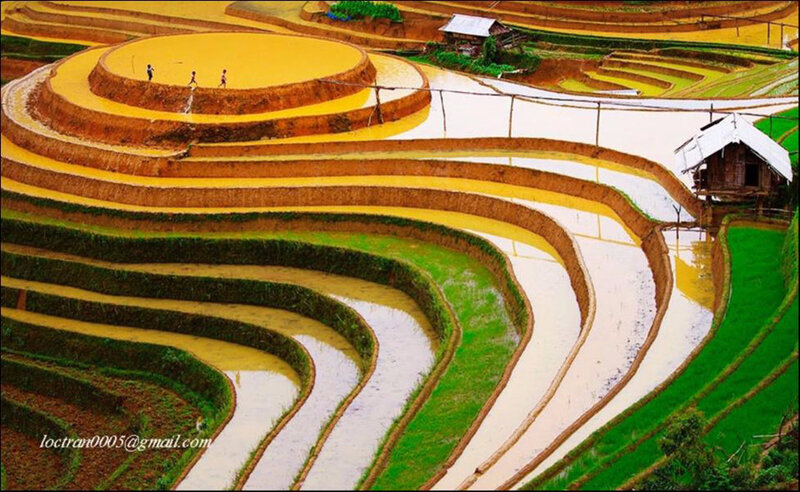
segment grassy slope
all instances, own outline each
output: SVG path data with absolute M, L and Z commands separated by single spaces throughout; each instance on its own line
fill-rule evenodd
M 595 434 L 596 442 L 581 453 L 573 464 L 555 478 L 540 484 L 533 482 L 527 485 L 547 488 L 561 488 L 593 470 L 602 462 L 618 453 L 635 439 L 662 422 L 711 380 L 747 346 L 763 324 L 779 305 L 784 286 L 780 268 L 780 250 L 784 234 L 776 231 L 733 227 L 729 235 L 732 260 L 732 293 L 727 313 L 716 334 L 681 375 L 659 395 L 614 426 L 602 429 Z M 652 463 L 654 452 L 659 452 L 652 439 L 633 453 L 624 453 L 625 458 L 632 461 L 633 468 Z M 596 482 L 606 482 L 609 477 L 617 477 L 612 468 L 606 471 L 610 476 L 599 475 Z
M 729 456 L 736 452 L 743 442 L 748 443 L 752 441 L 759 443 L 763 443 L 765 439 L 753 438 L 757 435 L 772 435 L 781 424 L 782 419 L 787 413 L 792 414 L 798 413 L 798 362 L 796 361 L 777 379 L 753 398 L 734 410 L 711 430 L 707 437 L 708 442 L 721 448 L 725 455 Z M 798 317 L 797 300 L 795 300 L 793 311 L 795 330 Z
M 754 91 L 796 71 L 797 67 L 790 62 L 783 62 L 772 65 L 756 66 L 743 72 L 737 71 L 721 77 L 709 85 L 700 87 L 698 93 L 693 95 L 700 97 L 742 97 L 750 95 Z M 782 93 L 776 90 L 770 91 L 770 96 L 785 95 L 796 93 L 797 82 L 795 78 L 794 82 L 788 82 L 779 86 L 783 89 Z
M 789 120 L 773 118 L 772 123 L 772 130 L 770 133 L 770 118 L 765 118 L 760 120 L 755 123 L 756 127 L 780 143 L 790 154 L 792 166 L 796 169 L 798 165 L 798 107 L 775 114 L 778 116 L 783 116 L 789 118 L 794 118 L 794 120 Z
M 784 361 L 797 347 L 797 313 L 796 308 L 782 317 L 780 322 L 747 357 L 731 376 L 725 379 L 713 390 L 696 403 L 697 408 L 710 418 L 723 410 L 756 386 Z M 661 432 L 637 449 L 636 453 L 625 455 L 608 469 L 586 483 L 584 488 L 614 488 L 620 486 L 628 479 L 659 459 L 662 455 L 658 445 Z M 737 243 L 758 243 L 759 239 L 756 231 L 743 228 L 731 228 L 730 235 L 732 254 Z M 761 432 L 768 433 L 773 427 L 762 427 L 758 418 L 751 421 L 742 421 L 740 431 L 751 434 Z M 764 288 L 752 293 L 763 302 L 768 302 L 767 296 L 773 296 L 779 303 L 782 299 L 782 295 L 776 295 L 777 290 Z M 793 397 L 789 394 L 789 401 L 796 400 L 796 390 Z M 763 320 L 757 324 L 760 326 L 768 320 Z M 778 415 L 776 427 L 781 419 Z M 787 400 L 781 398 L 782 404 Z
M 770 118 L 765 118 L 758 120 L 755 124 L 756 128 L 766 133 L 773 139 L 777 139 L 789 131 L 798 127 L 798 120 L 799 108 L 795 107 L 788 110 L 777 113 L 773 116 L 779 116 L 787 118 L 795 118 L 793 120 L 774 118 L 772 121 L 772 130 L 770 134 Z

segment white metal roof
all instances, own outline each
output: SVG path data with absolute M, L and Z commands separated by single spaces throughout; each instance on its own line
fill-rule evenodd
M 675 150 L 675 156 L 677 167 L 687 172 L 703 164 L 706 158 L 712 155 L 731 143 L 744 143 L 772 168 L 791 182 L 792 178 L 792 170 L 788 151 L 738 114 L 733 113 L 706 126 L 696 135 Z
M 438 30 L 453 33 L 486 37 L 490 36 L 489 30 L 497 20 L 492 18 L 488 18 L 465 15 L 457 14 L 453 14 L 449 22 Z

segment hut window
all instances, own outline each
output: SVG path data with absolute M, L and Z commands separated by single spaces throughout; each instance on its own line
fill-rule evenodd
M 747 163 L 745 166 L 745 186 L 758 187 L 760 184 L 760 165 L 752 163 Z

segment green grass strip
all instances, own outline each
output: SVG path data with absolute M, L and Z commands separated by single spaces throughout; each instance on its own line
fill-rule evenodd
M 747 444 L 752 441 L 763 443 L 765 439 L 758 439 L 753 436 L 774 434 L 780 425 L 783 417 L 788 413 L 797 413 L 798 407 L 798 362 L 796 361 L 780 376 L 772 383 L 748 401 L 736 408 L 722 420 L 716 424 L 707 436 L 707 441 L 720 448 L 729 456 L 735 452 L 743 442 Z M 794 319 L 796 328 L 798 303 L 796 299 L 793 307 Z
M 735 373 L 730 376 L 705 397 L 697 403 L 697 408 L 707 416 L 715 415 L 730 404 L 749 387 L 753 387 L 776 367 L 797 348 L 797 324 L 798 316 L 796 298 L 789 311 L 744 362 L 737 369 Z
M 761 340 L 761 332 L 750 342 L 758 344 L 752 353 L 743 352 L 740 356 L 746 357 L 733 374 L 723 379 L 721 383 L 697 403 L 698 408 L 710 416 L 722 411 L 725 407 L 754 387 L 788 356 L 796 346 L 797 336 L 786 322 L 775 328 L 766 321 L 768 331 Z M 633 453 L 623 454 L 607 468 L 582 485 L 583 489 L 602 488 L 616 488 L 654 463 L 662 456 L 658 443 L 664 429 L 651 438 Z M 732 255 L 736 254 L 736 244 L 753 240 L 752 236 L 739 234 L 747 230 L 743 228 L 732 228 L 729 233 Z M 755 293 L 762 302 L 766 302 L 765 297 L 769 296 L 779 301 L 783 300 L 784 285 L 782 281 L 780 287 L 773 289 L 764 288 Z M 764 326 L 765 320 L 755 323 L 757 328 Z M 734 358 L 723 359 L 724 363 L 732 363 Z M 728 317 L 733 313 L 729 304 Z M 770 312 L 766 320 L 774 313 Z M 783 245 L 781 236 L 781 250 Z M 783 320 L 788 321 L 784 315 Z
M 33 359 L 81 369 L 97 369 L 102 374 L 117 378 L 143 380 L 169 389 L 200 410 L 207 424 L 206 435 L 212 435 L 230 411 L 234 398 L 226 376 L 197 359 L 188 352 L 168 346 L 126 341 L 74 333 L 18 321 L 2 317 L 2 339 L 3 351 L 20 355 Z M 166 489 L 172 487 L 182 471 L 200 450 L 192 447 L 175 460 L 163 464 L 162 475 L 153 477 L 157 488 Z M 126 460 L 104 483 L 110 483 L 127 468 L 130 462 Z M 3 294 L 12 293 L 15 289 L 3 289 Z M 4 306 L 8 300 L 14 296 L 4 296 Z
M 0 35 L 0 52 L 3 57 L 18 58 L 50 62 L 63 58 L 87 48 L 87 46 L 79 44 L 55 42 L 37 40 L 32 38 L 8 35 Z
M 780 143 L 790 154 L 790 162 L 796 174 L 798 163 L 798 108 L 797 107 L 772 115 L 791 119 L 772 118 L 771 123 L 769 117 L 763 118 L 755 122 L 755 127 L 767 134 L 772 138 Z
M 799 108 L 795 107 L 772 115 L 780 118 L 772 118 L 772 124 L 770 125 L 770 118 L 766 117 L 755 122 L 754 126 L 774 139 L 777 139 L 791 130 L 798 127 Z M 785 118 L 793 118 L 791 119 L 783 119 Z M 772 127 L 770 133 L 770 127 Z
M 707 417 L 718 415 L 766 378 L 776 369 L 797 349 L 797 298 L 796 295 L 792 306 L 757 346 L 736 369 L 733 373 L 695 404 Z M 585 489 L 604 489 L 620 487 L 629 479 L 655 463 L 664 455 L 657 444 L 664 433 L 663 429 L 637 449 L 635 453 L 624 455 L 609 468 L 584 484 Z M 766 432 L 771 429 L 761 429 Z
M 138 238 L 174 238 L 185 242 L 189 238 L 255 240 L 278 240 L 347 248 L 408 263 L 428 273 L 442 291 L 463 330 L 462 340 L 450 364 L 430 397 L 409 424 L 393 450 L 382 473 L 376 481 L 375 488 L 401 489 L 418 487 L 437 472 L 471 424 L 499 381 L 517 345 L 518 335 L 492 272 L 475 259 L 447 248 L 401 237 L 358 234 L 292 231 L 282 232 L 258 231 L 235 233 L 164 233 L 118 230 L 85 226 L 95 234 L 116 235 Z M 3 210 L 4 232 L 9 231 L 7 219 L 17 218 L 82 230 L 83 226 Z M 524 323 L 524 313 L 517 312 L 518 324 Z
M 565 460 L 558 462 L 546 472 L 547 480 L 535 480 L 526 484 L 526 488 L 560 489 L 615 458 L 630 444 L 665 421 L 670 414 L 680 408 L 703 387 L 710 382 L 748 345 L 767 319 L 780 304 L 785 287 L 780 270 L 781 257 L 780 252 L 785 234 L 780 231 L 733 227 L 728 232 L 732 263 L 732 291 L 727 313 L 714 336 L 680 375 L 660 393 L 633 411 L 611 422 L 594 433 L 585 443 L 568 454 Z M 645 446 L 624 454 L 632 459 L 650 455 Z
M 663 48 L 691 48 L 701 51 L 723 52 L 727 54 L 733 54 L 745 57 L 749 54 L 765 55 L 777 58 L 788 59 L 797 57 L 797 52 L 764 47 L 718 43 L 669 40 L 628 38 L 556 32 L 530 28 L 519 25 L 515 25 L 516 30 L 531 35 L 532 42 L 542 42 L 550 44 L 600 48 L 629 50 L 633 49 L 646 51 Z M 515 24 L 514 21 L 506 24 Z

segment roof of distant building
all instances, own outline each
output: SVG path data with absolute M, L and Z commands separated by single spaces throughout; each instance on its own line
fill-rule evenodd
M 746 145 L 756 154 L 777 172 L 788 180 L 792 181 L 792 169 L 788 151 L 737 113 L 733 113 L 717 120 L 701 128 L 700 132 L 675 150 L 676 163 L 685 173 L 703 164 L 706 158 L 716 153 L 731 143 L 742 143 Z
M 446 25 L 440 28 L 441 31 L 460 34 L 487 37 L 491 35 L 490 30 L 495 23 L 499 23 L 498 19 L 472 16 L 458 14 L 454 14 Z

